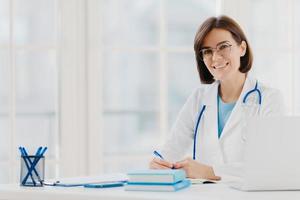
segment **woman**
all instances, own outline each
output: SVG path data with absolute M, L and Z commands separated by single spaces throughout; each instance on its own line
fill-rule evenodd
M 219 180 L 223 174 L 238 175 L 243 158 L 243 149 L 245 138 L 243 129 L 248 118 L 254 116 L 263 116 L 280 115 L 283 111 L 283 103 L 282 98 L 278 90 L 272 89 L 265 86 L 256 80 L 249 77 L 248 74 L 252 66 L 253 57 L 248 41 L 239 25 L 231 18 L 224 16 L 219 17 L 212 17 L 208 19 L 202 24 L 195 37 L 194 46 L 198 70 L 202 86 L 194 91 L 183 107 L 171 131 L 171 135 L 160 153 L 164 159 L 158 158 L 154 158 L 150 164 L 150 168 L 157 169 L 164 169 L 169 168 L 184 169 L 188 177 L 193 178 L 204 178 L 214 180 Z M 191 155 L 186 158 L 185 155 Z

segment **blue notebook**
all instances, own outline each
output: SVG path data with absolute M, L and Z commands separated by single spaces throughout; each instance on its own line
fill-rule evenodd
M 167 170 L 154 170 L 148 169 L 150 170 L 139 170 L 133 171 L 128 173 L 128 181 L 131 183 L 143 183 L 162 184 L 173 184 L 183 180 L 186 178 L 186 174 L 184 170 L 178 169 L 172 170 L 165 169 Z
M 161 191 L 172 192 L 185 188 L 189 187 L 191 184 L 190 180 L 186 179 L 183 180 L 173 184 L 163 184 L 145 183 L 141 184 L 137 183 L 132 183 L 128 182 L 125 186 L 125 190 L 128 191 Z

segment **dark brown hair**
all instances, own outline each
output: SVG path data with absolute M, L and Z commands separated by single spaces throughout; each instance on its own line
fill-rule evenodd
M 239 71 L 243 73 L 247 73 L 251 69 L 253 61 L 253 55 L 250 47 L 246 37 L 240 26 L 234 20 L 229 17 L 225 16 L 221 16 L 217 17 L 211 17 L 206 20 L 200 27 L 196 34 L 194 42 L 194 48 L 196 59 L 198 72 L 202 83 L 210 84 L 214 82 L 214 78 L 207 68 L 204 62 L 201 58 L 201 54 L 200 50 L 202 49 L 203 42 L 205 38 L 210 31 L 215 28 L 223 29 L 229 31 L 235 41 L 239 44 L 243 41 L 245 41 L 247 45 L 246 52 L 244 56 L 240 58 L 240 63 Z

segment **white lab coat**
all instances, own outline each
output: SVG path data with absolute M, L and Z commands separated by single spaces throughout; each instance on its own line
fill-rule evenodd
M 284 110 L 283 98 L 279 90 L 269 88 L 264 86 L 258 81 L 258 88 L 261 92 L 263 104 L 259 105 L 257 92 L 249 94 L 245 105 L 242 101 L 246 93 L 255 88 L 256 80 L 249 77 L 247 77 L 240 96 L 234 107 L 230 116 L 224 127 L 220 138 L 218 138 L 217 101 L 218 90 L 219 82 L 217 81 L 212 84 L 202 86 L 194 91 L 188 99 L 181 110 L 171 132 L 170 136 L 161 150 L 161 152 L 165 159 L 174 162 L 181 160 L 187 156 L 192 157 L 193 149 L 192 150 L 195 125 L 199 112 L 203 105 L 207 105 L 198 127 L 196 150 L 196 160 L 202 163 L 212 166 L 216 175 L 222 176 L 226 174 L 230 175 L 241 176 L 243 157 L 243 149 L 246 138 L 244 129 L 248 118 L 254 116 L 272 116 L 283 114 Z

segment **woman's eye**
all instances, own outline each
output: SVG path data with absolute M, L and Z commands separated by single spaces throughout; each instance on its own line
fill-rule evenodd
M 204 55 L 208 55 L 212 54 L 212 50 L 211 49 L 207 49 L 203 51 L 203 53 Z
M 219 46 L 219 50 L 223 50 L 229 47 L 229 45 L 227 44 L 223 44 Z

